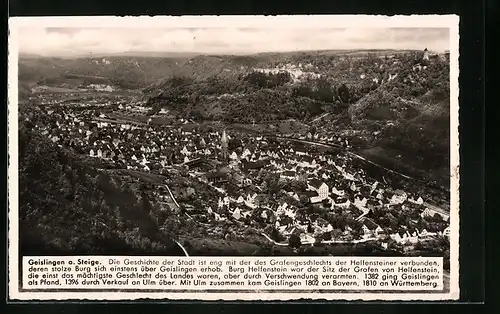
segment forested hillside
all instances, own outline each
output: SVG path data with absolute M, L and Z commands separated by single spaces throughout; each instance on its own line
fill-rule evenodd
M 51 142 L 31 132 L 28 127 L 22 126 L 19 133 L 19 206 L 20 250 L 23 255 L 66 254 L 122 254 L 126 252 L 132 254 L 182 254 L 167 234 L 168 230 L 164 232 L 160 228 L 170 213 L 161 209 L 151 201 L 138 183 L 130 183 L 101 171 L 80 160 L 70 152 L 58 148 Z
M 304 119 L 330 109 L 335 110 L 339 107 L 350 108 L 349 112 L 354 122 L 365 120 L 396 120 L 414 118 L 421 111 L 428 112 L 434 110 L 428 106 L 446 107 L 449 96 L 449 66 L 447 61 L 439 59 L 423 62 L 418 51 L 387 57 L 382 57 L 369 54 L 355 57 L 338 55 L 322 55 L 307 58 L 307 55 L 282 55 L 281 59 L 269 56 L 265 63 L 262 57 L 247 57 L 248 61 L 240 57 L 236 61 L 229 57 L 198 57 L 190 61 L 182 67 L 183 71 L 168 74 L 162 79 L 146 88 L 145 92 L 153 95 L 151 103 L 185 112 L 187 108 L 196 114 L 202 113 L 204 118 L 208 118 L 233 120 L 242 116 L 237 107 L 250 107 L 244 116 L 249 119 L 259 121 L 271 115 L 275 119 L 297 118 Z M 252 65 L 238 67 L 236 63 Z M 265 106 L 258 106 L 259 102 L 265 103 Z M 432 112 L 440 114 L 440 109 Z
M 449 160 L 450 94 L 449 60 L 444 56 L 439 56 L 423 61 L 421 52 L 405 52 L 387 56 L 379 54 L 349 55 L 317 55 L 311 56 L 300 54 L 267 56 L 267 65 L 255 60 L 252 68 L 239 72 L 231 77 L 218 75 L 205 77 L 198 75 L 169 77 L 148 87 L 146 91 L 154 96 L 149 100 L 155 111 L 167 107 L 182 116 L 197 119 L 220 120 L 229 123 L 262 123 L 278 120 L 295 119 L 308 124 L 323 114 L 330 113 L 327 117 L 310 125 L 311 129 L 320 133 L 351 134 L 350 142 L 386 164 L 405 163 L 431 174 L 430 180 L 439 182 L 442 186 L 448 186 Z

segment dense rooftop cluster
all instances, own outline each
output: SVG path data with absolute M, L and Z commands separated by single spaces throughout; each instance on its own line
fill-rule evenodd
M 410 191 L 393 190 L 386 183 L 373 180 L 354 162 L 353 157 L 338 149 L 316 148 L 297 143 L 292 139 L 250 135 L 237 132 L 227 134 L 228 146 L 221 141 L 223 131 L 206 129 L 183 120 L 178 124 L 169 126 L 132 121 L 114 119 L 112 113 L 97 108 L 70 110 L 55 106 L 48 106 L 27 118 L 36 130 L 57 144 L 72 149 L 81 155 L 102 160 L 113 168 L 166 175 L 167 179 L 150 194 L 168 207 L 178 207 L 194 220 L 215 225 L 231 223 L 249 225 L 278 241 L 297 235 L 303 244 L 360 241 L 391 239 L 400 243 L 416 243 L 447 232 L 449 215 L 446 211 L 426 203 L 421 196 Z M 328 142 L 345 143 L 341 138 L 309 135 L 299 137 Z M 183 177 L 183 183 L 176 182 L 175 177 Z

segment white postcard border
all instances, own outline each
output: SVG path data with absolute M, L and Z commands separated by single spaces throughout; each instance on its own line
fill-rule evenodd
M 301 16 L 228 16 L 130 17 L 9 17 L 8 66 L 8 197 L 9 210 L 8 257 L 9 299 L 14 300 L 131 300 L 139 299 L 176 300 L 298 300 L 302 299 L 327 300 L 449 300 L 459 299 L 459 125 L 459 90 L 458 81 L 459 33 L 458 29 L 459 17 L 455 15 L 416 15 L 404 16 L 344 15 L 305 15 Z M 172 294 L 135 292 L 131 293 L 117 292 L 102 293 L 68 292 L 20 292 L 18 277 L 19 268 L 18 261 L 18 183 L 18 66 L 18 48 L 17 41 L 19 27 L 132 27 L 136 28 L 175 27 L 250 27 L 271 25 L 285 28 L 295 28 L 298 24 L 302 28 L 324 27 L 329 28 L 342 28 L 353 27 L 357 28 L 392 27 L 445 27 L 450 29 L 450 120 L 450 159 L 451 167 L 450 188 L 451 194 L 450 203 L 450 293 L 427 293 L 423 294 L 399 293 L 302 293 L 298 295 L 283 293 L 232 293 L 225 294 L 217 293 L 178 293 Z

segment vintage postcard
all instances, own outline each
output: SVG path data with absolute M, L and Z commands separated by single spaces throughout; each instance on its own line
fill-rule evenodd
M 22 17 L 9 19 L 8 187 L 9 207 L 9 300 L 132 300 L 141 298 L 168 300 L 457 300 L 459 296 L 459 261 L 458 16 L 446 15 L 381 16 L 349 15 L 307 16 Z

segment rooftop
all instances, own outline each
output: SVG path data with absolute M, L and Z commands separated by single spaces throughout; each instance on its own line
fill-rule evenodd
M 314 178 L 315 179 L 311 179 L 308 184 L 313 187 L 317 189 L 319 189 L 324 183 L 324 182 L 318 179 Z

